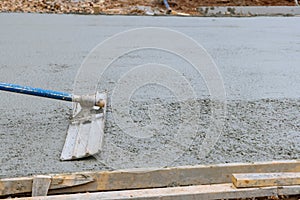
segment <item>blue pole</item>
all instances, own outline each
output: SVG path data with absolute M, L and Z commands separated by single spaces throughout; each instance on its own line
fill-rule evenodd
M 171 11 L 171 9 L 169 5 L 167 0 L 163 0 L 165 6 L 168 11 Z
M 18 93 L 30 95 L 43 97 L 61 100 L 68 101 L 72 101 L 72 94 L 50 90 L 45 90 L 40 88 L 36 88 L 25 86 L 15 85 L 17 84 L 1 83 L 0 81 L 0 90 Z

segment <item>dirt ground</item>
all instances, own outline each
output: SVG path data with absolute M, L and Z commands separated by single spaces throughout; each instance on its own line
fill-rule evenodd
M 22 12 L 45 13 L 67 13 L 90 14 L 122 14 L 145 15 L 164 15 L 167 11 L 162 1 L 163 0 L 148 0 L 144 1 L 140 0 L 68 0 L 0 0 L 0 12 Z M 197 10 L 200 6 L 295 6 L 295 0 L 239 0 L 235 1 L 231 0 L 204 0 L 200 1 L 192 0 L 169 0 L 169 3 L 172 10 L 171 15 L 183 14 L 196 15 L 201 15 Z

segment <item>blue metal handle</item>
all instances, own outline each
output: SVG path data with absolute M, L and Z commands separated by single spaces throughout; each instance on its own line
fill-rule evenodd
M 45 90 L 40 88 L 36 88 L 25 86 L 15 85 L 17 84 L 1 83 L 0 81 L 0 90 L 18 93 L 36 96 L 44 97 L 48 98 L 61 100 L 68 101 L 72 101 L 72 99 L 73 95 L 68 93 L 55 91 L 51 90 Z
M 170 11 L 171 9 L 169 5 L 167 0 L 163 0 L 163 2 L 167 10 Z

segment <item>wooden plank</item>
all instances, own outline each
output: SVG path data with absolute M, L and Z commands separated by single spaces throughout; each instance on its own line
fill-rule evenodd
M 10 178 L 0 179 L 0 196 L 10 195 L 11 194 L 28 193 L 32 192 L 33 182 L 33 177 L 22 177 L 18 178 Z M 93 178 L 90 177 L 86 175 L 76 174 L 63 174 L 61 175 L 51 175 L 52 179 L 49 190 L 50 189 L 57 189 L 85 184 L 94 181 Z
M 156 188 L 160 187 L 177 186 L 200 185 L 226 183 L 231 183 L 231 175 L 234 173 L 252 173 L 289 172 L 300 172 L 300 161 L 296 160 L 289 161 L 277 161 L 271 162 L 249 163 L 237 163 L 225 164 L 209 165 L 187 166 L 167 168 L 156 168 L 123 170 L 95 172 L 83 172 L 82 174 L 91 176 L 96 181 L 81 186 L 71 187 L 53 191 L 49 190 L 49 194 L 54 194 L 71 193 L 82 192 L 103 191 L 118 190 L 133 189 Z
M 63 188 L 76 186 L 86 184 L 94 181 L 95 180 L 91 177 L 87 175 L 81 174 L 59 174 L 57 175 L 53 175 L 52 177 L 52 181 L 50 187 L 50 189 L 58 189 Z
M 300 193 L 300 185 L 295 185 L 293 186 L 282 186 L 278 187 L 278 195 L 299 195 Z
M 289 161 L 278 161 L 240 164 L 242 163 L 210 165 L 187 166 L 168 168 L 156 168 L 123 170 L 90 172 L 78 172 L 71 174 L 85 177 L 89 177 L 95 181 L 93 181 L 83 185 L 78 186 L 61 188 L 62 189 L 51 190 L 51 185 L 48 194 L 55 194 L 72 193 L 98 191 L 122 190 L 131 189 L 139 189 L 175 186 L 201 185 L 210 184 L 231 183 L 231 175 L 234 173 L 260 173 L 283 172 L 300 172 L 300 161 L 296 160 L 291 160 Z M 31 187 L 27 187 L 28 182 L 15 179 L 9 181 L 0 179 L 0 196 L 10 194 L 26 192 L 31 192 Z M 21 183 L 23 187 L 17 187 L 19 190 L 11 189 L 12 185 L 16 189 L 17 183 L 15 182 Z M 64 176 L 67 174 L 63 174 L 59 175 L 52 175 L 52 177 L 59 176 Z
M 256 187 L 277 186 L 279 186 L 300 185 L 300 174 L 299 172 L 295 173 L 290 172 L 287 172 L 283 173 L 253 173 L 233 174 L 232 177 L 232 181 L 236 188 Z
M 262 197 L 269 196 L 277 196 L 277 187 L 259 188 L 247 188 L 239 189 L 235 188 L 232 184 L 216 184 L 214 185 L 206 185 L 188 186 L 178 187 L 160 188 L 148 189 L 132 190 L 114 191 L 108 192 L 86 193 L 81 194 L 61 195 L 51 196 L 36 198 L 22 198 L 18 200 L 79 200 L 83 199 L 88 200 L 94 200 L 98 199 L 105 200 L 111 199 L 118 200 L 152 200 L 156 199 L 163 200 L 184 200 L 207 199 L 205 200 L 214 199 L 221 199 L 244 198 Z
M 32 189 L 32 195 L 33 197 L 40 196 L 47 196 L 48 191 L 51 183 L 51 176 L 41 175 L 37 175 L 39 176 L 34 176 L 33 180 Z
M 13 194 L 23 193 L 32 191 L 32 186 L 33 178 L 31 177 L 20 177 L 18 178 L 10 178 L 0 179 L 0 196 L 3 196 Z

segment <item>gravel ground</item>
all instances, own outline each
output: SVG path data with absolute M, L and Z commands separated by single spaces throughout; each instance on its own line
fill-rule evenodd
M 162 0 L 133 0 L 129 1 L 119 0 L 75 0 L 77 1 L 69 0 L 41 0 L 37 1 L 23 0 L 0 0 L 0 12 L 13 12 L 36 13 L 56 13 L 61 14 L 63 13 L 68 14 L 72 13 L 83 14 L 114 14 L 147 15 L 164 15 L 168 12 Z M 198 1 L 176 0 L 169 0 L 170 7 L 173 11 L 167 15 L 183 15 L 181 13 L 197 16 L 202 15 L 197 9 L 202 6 L 295 6 L 296 4 L 294 0 L 271 0 L 267 1 L 261 0 L 241 0 L 237 1 L 227 0 L 210 0 Z
M 100 42 L 117 33 L 133 28 L 149 26 L 168 27 L 184 33 L 196 40 L 210 53 L 219 69 L 224 81 L 228 102 L 220 102 L 209 99 L 208 92 L 204 86 L 199 88 L 200 97 L 183 102 L 177 101 L 172 92 L 159 86 L 151 85 L 141 88 L 133 93 L 128 106 L 132 124 L 141 128 L 155 122 L 159 130 L 151 137 L 132 137 L 121 129 L 113 116 L 118 113 L 113 106 L 109 105 L 105 134 L 105 148 L 104 153 L 93 158 L 71 162 L 63 162 L 59 160 L 72 107 L 69 103 L 0 92 L 0 114 L 0 164 L 0 177 L 7 177 L 73 171 L 110 169 L 115 168 L 190 165 L 212 163 L 245 162 L 290 159 L 299 159 L 300 151 L 299 145 L 300 139 L 300 83 L 299 78 L 300 70 L 297 66 L 300 62 L 300 26 L 298 18 L 253 18 L 249 19 L 227 18 L 176 18 L 126 17 L 54 15 L 14 14 L 0 14 L 0 77 L 1 81 L 71 92 L 74 79 L 81 63 L 90 50 Z M 188 68 L 190 65 L 178 60 L 170 55 L 140 50 L 116 61 L 99 87 L 110 90 L 118 84 L 118 78 L 122 73 L 122 67 L 160 59 L 161 62 L 176 67 Z M 224 108 L 227 107 L 227 113 L 220 116 L 224 121 L 223 130 L 219 137 L 212 138 L 216 143 L 208 154 L 203 154 L 203 140 L 215 132 L 211 116 L 216 108 Z M 185 133 L 178 133 L 179 126 L 184 121 L 183 115 L 190 119 Z M 202 85 L 193 79 L 193 71 L 186 70 L 187 76 L 191 78 L 192 85 Z M 156 159 L 151 158 L 153 151 L 159 152 Z M 181 138 L 180 134 L 195 133 Z M 150 119 L 155 113 L 156 121 Z M 195 124 L 197 129 L 191 129 Z M 182 139 L 177 141 L 177 136 Z

